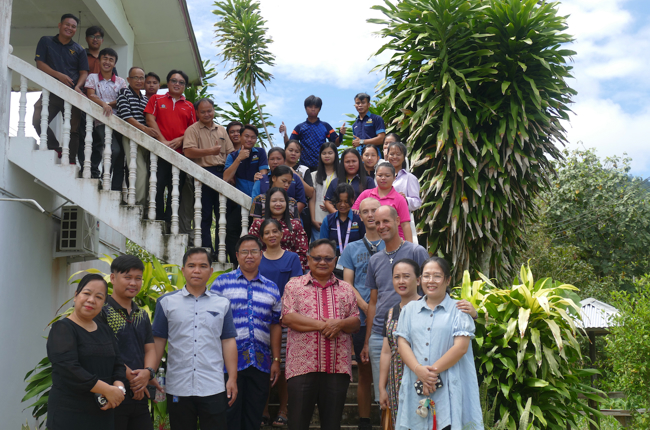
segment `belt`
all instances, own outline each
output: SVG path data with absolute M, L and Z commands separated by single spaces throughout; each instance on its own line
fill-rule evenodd
M 219 172 L 223 172 L 225 168 L 224 169 L 224 165 L 218 165 L 216 166 L 210 166 L 210 168 L 215 169 Z

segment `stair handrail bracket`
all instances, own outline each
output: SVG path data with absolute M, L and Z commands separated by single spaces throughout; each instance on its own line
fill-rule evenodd
M 23 60 L 13 55 L 9 55 L 8 66 L 13 71 L 33 82 L 86 113 L 90 114 L 93 118 L 103 123 L 126 138 L 168 162 L 205 185 L 215 190 L 244 208 L 250 208 L 252 201 L 251 197 L 240 191 L 215 175 L 209 172 L 192 161 L 114 115 L 106 117 L 101 107 L 87 98 Z

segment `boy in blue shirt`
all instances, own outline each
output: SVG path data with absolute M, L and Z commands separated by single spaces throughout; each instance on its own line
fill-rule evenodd
M 311 95 L 305 99 L 304 104 L 305 110 L 308 116 L 306 121 L 297 125 L 291 134 L 291 139 L 297 140 L 300 144 L 302 148 L 300 163 L 315 171 L 318 165 L 319 151 L 321 145 L 327 141 L 334 142 L 338 146 L 342 140 L 330 124 L 321 121 L 318 116 L 322 106 L 322 99 L 313 95 Z M 286 133 L 286 127 L 283 122 L 279 129 L 280 133 L 284 133 L 284 140 L 285 144 L 289 141 L 289 137 Z M 340 130 L 341 136 L 345 135 L 346 130 L 344 125 Z
M 360 153 L 366 145 L 374 145 L 379 146 L 383 144 L 386 133 L 385 124 L 382 117 L 369 112 L 370 102 L 370 96 L 366 93 L 360 93 L 355 96 L 355 107 L 359 115 L 356 119 L 353 125 L 353 145 L 357 148 Z

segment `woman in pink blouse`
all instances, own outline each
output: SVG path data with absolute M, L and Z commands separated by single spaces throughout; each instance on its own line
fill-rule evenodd
M 289 198 L 286 191 L 282 188 L 274 187 L 268 190 L 266 194 L 266 202 L 264 218 L 258 218 L 253 221 L 249 230 L 249 234 L 262 238 L 260 227 L 262 223 L 265 219 L 272 218 L 276 219 L 281 224 L 283 233 L 281 241 L 281 248 L 286 251 L 295 252 L 299 256 L 303 270 L 307 270 L 307 254 L 309 243 L 307 236 L 299 219 L 291 219 L 289 212 Z
M 378 186 L 372 189 L 368 189 L 362 192 L 356 200 L 351 209 L 358 211 L 360 204 L 365 198 L 370 197 L 377 199 L 383 205 L 387 205 L 395 208 L 399 217 L 400 225 L 398 230 L 401 238 L 413 243 L 413 234 L 410 223 L 410 214 L 408 204 L 404 196 L 397 192 L 393 186 L 396 176 L 394 167 L 388 163 L 383 163 L 378 165 L 376 169 L 375 180 Z
M 395 169 L 397 173 L 393 186 L 407 201 L 411 219 L 410 223 L 413 234 L 413 243 L 417 243 L 416 225 L 414 219 L 413 212 L 421 207 L 422 203 L 420 196 L 420 189 L 419 182 L 416 176 L 408 172 L 406 159 L 407 149 L 403 143 L 399 142 L 393 142 L 388 145 L 388 160 Z

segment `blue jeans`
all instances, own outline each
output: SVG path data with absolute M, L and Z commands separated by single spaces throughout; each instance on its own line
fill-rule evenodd
M 317 229 L 313 227 L 312 228 L 311 240 L 312 242 L 317 240 L 320 239 L 320 229 Z
M 380 361 L 381 353 L 383 345 L 383 336 L 374 332 L 370 334 L 369 343 L 369 356 L 371 364 L 374 388 L 375 397 L 375 401 L 379 403 L 379 385 L 380 365 Z

